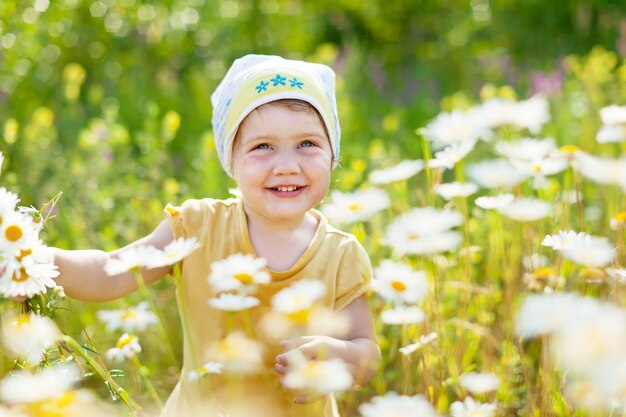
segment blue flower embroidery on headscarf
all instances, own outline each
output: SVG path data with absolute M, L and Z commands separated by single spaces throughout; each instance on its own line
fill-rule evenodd
M 289 80 L 290 84 L 290 87 L 296 87 L 300 89 L 302 89 L 304 84 L 302 81 L 298 81 L 296 77 L 292 78 L 294 79 Z
M 261 93 L 262 91 L 266 91 L 269 84 L 269 82 L 264 81 L 260 81 L 259 85 L 256 86 L 257 93 Z
M 280 74 L 276 74 L 276 76 L 270 80 L 273 84 L 274 87 L 280 85 L 286 85 L 285 80 L 286 82 L 286 77 L 281 76 Z

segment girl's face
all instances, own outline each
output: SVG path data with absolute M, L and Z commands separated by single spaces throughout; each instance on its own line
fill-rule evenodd
M 300 221 L 306 212 L 315 206 L 322 200 L 329 188 L 332 163 L 332 150 L 324 127 L 318 115 L 308 111 L 295 111 L 277 103 L 268 103 L 251 112 L 241 123 L 235 144 L 233 162 L 234 177 L 241 191 L 243 201 L 249 215 L 254 214 L 273 221 Z

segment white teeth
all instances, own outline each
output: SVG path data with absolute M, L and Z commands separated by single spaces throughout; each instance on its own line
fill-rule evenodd
M 276 190 L 285 192 L 289 192 L 294 191 L 300 187 L 297 186 L 289 186 L 285 187 L 275 187 Z

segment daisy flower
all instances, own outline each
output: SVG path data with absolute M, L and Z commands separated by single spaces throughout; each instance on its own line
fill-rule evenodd
M 442 112 L 424 128 L 420 130 L 426 139 L 432 142 L 434 148 L 438 149 L 463 142 L 475 142 L 481 139 L 489 140 L 492 136 L 492 131 L 479 119 L 474 111 L 465 112 L 460 110 L 455 110 L 449 113 Z
M 459 378 L 459 384 L 466 390 L 474 394 L 480 394 L 497 390 L 500 383 L 499 379 L 494 373 L 481 373 L 471 372 L 461 375 Z
M 606 125 L 613 125 L 626 124 L 626 106 L 610 105 L 611 106 L 604 107 L 599 111 L 602 122 Z
M 4 273 L 0 278 L 0 294 L 8 298 L 12 297 L 23 296 L 30 298 L 38 294 L 47 292 L 47 288 L 53 288 L 57 286 L 54 280 L 59 274 L 57 270 L 57 266 L 52 263 L 47 261 L 49 258 L 41 246 L 21 252 L 26 255 L 21 255 L 17 258 L 11 258 L 4 262 Z
M 19 255 L 20 250 L 26 242 L 37 238 L 36 227 L 31 218 L 14 211 L 6 211 L 2 216 L 0 224 L 0 253 L 15 255 Z
M 125 273 L 131 271 L 138 271 L 142 268 L 148 266 L 155 259 L 159 259 L 159 251 L 152 246 L 131 246 L 122 250 L 114 257 L 109 260 L 104 266 L 104 270 L 109 276 L 113 276 Z
M 376 213 L 389 207 L 390 201 L 386 192 L 380 189 L 372 188 L 373 189 L 358 190 L 352 193 L 343 193 L 335 190 L 331 195 L 329 202 L 323 205 L 321 209 L 327 217 L 339 223 L 351 223 L 359 221 L 365 221 L 369 219 Z
M 289 360 L 289 366 L 287 371 L 282 380 L 283 385 L 289 389 L 306 391 L 321 394 L 328 394 L 337 391 L 350 389 L 353 379 L 344 361 L 336 358 L 325 360 L 308 360 L 297 351 L 292 351 L 287 353 Z
M 118 330 L 129 332 L 143 331 L 149 326 L 157 324 L 157 317 L 149 308 L 147 301 L 141 301 L 136 307 L 116 310 L 101 310 L 96 313 L 97 318 L 101 321 L 105 322 L 106 329 L 111 332 Z
M 358 411 L 362 417 L 379 417 L 383 416 L 406 417 L 437 417 L 437 413 L 432 405 L 420 395 L 416 395 L 411 397 L 403 395 L 401 396 L 392 391 L 382 396 L 373 397 L 369 402 L 364 403 L 359 406 Z
M 461 241 L 461 234 L 455 231 L 447 230 L 463 223 L 463 218 L 460 213 L 450 210 L 439 210 L 432 207 L 416 208 L 408 213 L 397 218 L 388 226 L 385 232 L 384 243 L 392 247 L 401 254 L 407 253 L 420 254 L 432 254 L 455 249 Z
M 381 319 L 383 323 L 393 325 L 402 325 L 420 323 L 425 319 L 425 314 L 419 307 L 413 306 L 408 307 L 404 306 L 397 306 L 392 309 L 383 311 L 381 315 Z
M 558 251 L 567 249 L 571 246 L 578 243 L 583 242 L 588 242 L 591 238 L 589 235 L 583 232 L 577 232 L 569 230 L 567 231 L 559 231 L 558 234 L 552 235 L 546 235 L 543 240 L 541 244 L 544 246 L 550 247 L 553 249 Z
M 229 334 L 224 338 L 216 342 L 207 349 L 207 355 L 211 360 L 222 364 L 224 370 L 239 373 L 247 373 L 254 372 L 263 367 L 263 358 L 262 360 L 263 346 L 258 342 L 248 338 L 241 332 L 234 332 Z
M 196 381 L 200 379 L 209 374 L 219 374 L 222 372 L 223 366 L 221 363 L 215 362 L 208 362 L 198 368 L 188 372 L 187 377 L 187 381 Z
M 251 255 L 236 253 L 223 260 L 213 262 L 211 266 L 211 273 L 208 279 L 209 283 L 213 288 L 216 293 L 236 291 L 247 294 L 256 290 L 256 286 L 270 282 L 271 278 L 270 274 L 264 270 L 266 263 L 266 259 L 262 258 L 256 258 Z
M 492 403 L 481 403 L 475 400 L 471 397 L 467 397 L 462 401 L 457 401 L 451 404 L 450 409 L 450 413 L 451 417 L 493 417 L 497 410 L 497 405 Z
M 216 298 L 212 298 L 208 300 L 208 304 L 212 307 L 224 311 L 230 311 L 232 312 L 245 310 L 257 306 L 260 302 L 257 298 L 250 296 L 236 294 L 222 293 Z
M 436 184 L 434 187 L 435 192 L 441 196 L 446 200 L 450 200 L 456 197 L 466 197 L 475 193 L 478 191 L 478 187 L 476 184 L 470 183 L 453 182 L 451 183 Z
M 493 196 L 482 196 L 475 199 L 474 201 L 477 206 L 486 210 L 497 209 L 506 206 L 514 201 L 514 195 L 506 193 L 507 194 L 500 194 Z
M 547 202 L 532 198 L 518 198 L 509 204 L 501 207 L 497 209 L 498 212 L 511 219 L 516 221 L 525 222 L 535 221 L 544 218 L 551 214 L 552 210 L 552 205 Z
M 451 169 L 474 149 L 476 141 L 464 141 L 462 142 L 453 144 L 434 154 L 434 158 L 429 160 L 428 163 L 428 168 L 440 168 Z
M 150 257 L 146 265 L 149 268 L 155 268 L 175 264 L 179 262 L 201 246 L 197 239 L 193 237 L 187 239 L 180 237 L 164 247 L 162 251 L 156 251 L 153 256 Z
M 20 200 L 16 194 L 7 190 L 3 187 L 0 187 L 0 216 L 4 217 L 7 213 L 14 212 L 16 207 Z
M 615 215 L 610 218 L 610 225 L 611 229 L 616 230 L 621 230 L 626 229 L 626 211 L 621 211 Z
M 131 358 L 137 354 L 141 352 L 142 349 L 136 336 L 130 335 L 128 333 L 124 333 L 118 340 L 115 347 L 108 350 L 105 354 L 105 358 L 111 361 L 119 363 Z
M 601 144 L 606 143 L 618 143 L 623 142 L 626 138 L 626 134 L 625 127 L 621 125 L 603 125 L 598 131 L 596 135 L 596 141 Z
M 277 341 L 289 339 L 295 337 L 315 334 L 338 338 L 345 336 L 350 328 L 350 322 L 349 318 L 342 314 L 333 312 L 331 309 L 318 305 L 314 305 L 309 308 L 288 312 L 271 311 L 265 314 L 259 322 L 259 330 L 269 339 Z
M 599 184 L 614 185 L 618 185 L 622 187 L 626 187 L 626 158 L 623 157 L 618 159 L 602 158 L 589 155 L 577 157 L 574 166 L 583 176 Z
M 6 349 L 32 365 L 37 364 L 43 360 L 46 349 L 55 344 L 61 335 L 61 333 L 55 324 L 50 318 L 33 313 L 28 313 L 15 316 L 9 315 L 2 318 L 2 342 Z
M 510 160 L 518 160 L 528 162 L 536 160 L 542 160 L 547 158 L 557 150 L 555 143 L 553 138 L 540 139 L 528 138 L 524 138 L 516 141 L 498 141 L 494 146 L 496 152 Z
M 496 159 L 492 160 L 487 160 L 467 166 L 467 174 L 473 181 L 482 187 L 490 189 L 501 188 L 510 188 L 522 182 L 529 177 L 528 175 L 508 161 L 503 159 Z
M 416 351 L 422 347 L 437 340 L 438 334 L 432 331 L 429 335 L 421 335 L 419 341 L 403 347 L 399 349 L 402 354 L 406 356 Z
M 11 374 L 0 382 L 0 398 L 7 403 L 31 403 L 59 397 L 64 393 L 72 388 L 80 379 L 80 372 L 76 366 L 67 364 L 43 369 L 40 373 L 34 374 L 25 370 L 18 371 Z
M 537 133 L 541 130 L 542 126 L 550 120 L 549 104 L 547 98 L 542 95 L 535 95 L 529 99 L 516 102 L 511 100 L 497 99 L 488 100 L 476 109 L 480 117 L 485 125 L 490 128 L 496 128 L 508 125 L 523 129 L 527 129 L 532 133 Z
M 383 260 L 379 266 L 374 271 L 375 280 L 374 287 L 376 291 L 387 301 L 405 304 L 411 304 L 419 302 L 428 294 L 429 288 L 427 277 L 425 272 L 421 271 L 415 271 L 406 264 L 389 260 Z
M 369 183 L 376 185 L 380 185 L 387 184 L 398 181 L 405 180 L 415 175 L 424 169 L 424 164 L 423 160 L 405 160 L 394 166 L 373 171 L 369 175 Z
M 275 311 L 286 313 L 293 313 L 311 308 L 315 302 L 325 295 L 326 290 L 324 285 L 319 281 L 315 280 L 303 279 L 276 293 L 272 298 L 272 306 Z
M 564 256 L 575 263 L 589 267 L 601 267 L 606 266 L 611 263 L 614 254 L 615 248 L 606 238 L 590 236 L 589 239 L 573 241 L 567 248 L 562 250 Z

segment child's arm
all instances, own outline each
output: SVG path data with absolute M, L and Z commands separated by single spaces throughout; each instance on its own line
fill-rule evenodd
M 281 347 L 287 351 L 299 350 L 305 358 L 335 357 L 343 360 L 348 366 L 352 374 L 355 385 L 361 385 L 365 383 L 373 376 L 379 365 L 381 357 L 381 353 L 376 339 L 371 311 L 366 297 L 362 295 L 340 312 L 351 321 L 351 327 L 349 332 L 342 340 L 326 336 L 307 336 L 295 338 L 281 342 Z M 276 370 L 283 375 L 287 370 L 289 353 L 285 352 L 276 358 Z M 298 397 L 295 402 L 307 402 L 306 398 Z
M 66 294 L 70 297 L 85 301 L 107 301 L 125 296 L 138 288 L 135 276 L 129 272 L 123 274 L 112 276 L 107 275 L 104 268 L 108 261 L 115 258 L 121 252 L 134 246 L 153 246 L 160 250 L 174 239 L 168 220 L 163 220 L 151 234 L 115 251 L 107 252 L 99 250 L 64 250 L 56 248 L 50 248 L 52 260 L 58 267 L 60 274 L 56 280 L 57 284 L 62 286 Z M 170 272 L 171 266 L 143 270 L 142 275 L 146 284 L 153 282 Z

